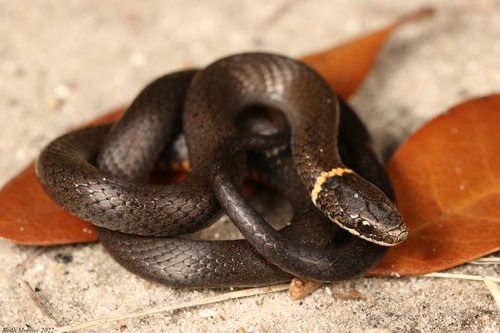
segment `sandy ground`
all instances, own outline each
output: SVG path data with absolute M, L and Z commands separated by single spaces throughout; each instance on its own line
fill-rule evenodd
M 0 0 L 0 187 L 26 166 L 49 141 L 72 127 L 129 102 L 146 83 L 167 72 L 190 66 L 203 66 L 224 55 L 251 50 L 264 50 L 299 57 L 343 42 L 384 26 L 400 16 L 430 4 L 437 10 L 434 19 L 400 28 L 384 48 L 374 69 L 359 92 L 351 101 L 370 127 L 386 157 L 415 129 L 429 119 L 465 99 L 500 91 L 500 23 L 500 3 L 492 0 L 434 1 L 417 0 L 396 2 L 391 0 L 241 1 L 108 1 Z M 327 284 L 302 301 L 292 301 L 285 291 L 111 323 L 89 330 L 99 332 L 235 332 L 241 328 L 248 332 L 500 332 L 500 310 L 483 282 L 413 277 L 389 278 L 362 277 L 354 280 Z M 168 306 L 224 293 L 229 290 L 178 290 L 147 282 L 128 273 L 111 259 L 98 243 L 50 247 L 22 272 L 21 277 L 31 284 L 59 321 L 65 325 L 141 310 Z M 0 329 L 40 329 L 54 326 L 5 272 L 0 273 Z M 27 257 L 33 248 L 0 241 L 1 266 L 10 272 Z M 481 266 L 467 264 L 450 271 L 455 273 L 500 277 L 499 265 Z M 345 300 L 335 295 L 353 290 L 361 292 L 368 300 Z M 60 254 L 73 257 L 71 262 L 64 264 L 55 259 Z M 207 309 L 216 312 L 207 318 L 200 315 Z

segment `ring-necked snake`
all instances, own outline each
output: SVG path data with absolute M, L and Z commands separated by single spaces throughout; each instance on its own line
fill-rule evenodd
M 239 135 L 233 121 L 239 112 L 249 106 L 258 105 L 279 109 L 286 116 L 290 127 L 291 157 L 283 157 L 281 163 L 287 166 L 282 172 L 292 202 L 303 202 L 303 193 L 308 191 L 312 199 L 300 204 L 301 209 L 294 208 L 296 219 L 307 219 L 310 214 L 317 216 L 309 220 L 318 223 L 311 236 L 305 236 L 307 223 L 293 223 L 280 233 L 290 240 L 308 238 L 320 255 L 327 256 L 330 263 L 322 259 L 315 264 L 284 269 L 296 274 L 323 281 L 349 278 L 363 273 L 381 259 L 388 249 L 377 245 L 394 245 L 405 239 L 408 231 L 394 205 L 379 189 L 342 164 L 338 155 L 337 134 L 340 102 L 323 80 L 307 66 L 285 57 L 266 54 L 243 54 L 223 59 L 198 72 L 183 72 L 161 78 L 145 88 L 115 128 L 116 136 L 105 126 L 81 130 L 62 137 L 47 146 L 38 158 L 37 173 L 49 196 L 66 210 L 105 229 L 97 228 L 99 237 L 115 258 L 127 268 L 148 278 L 177 286 L 194 287 L 245 286 L 275 283 L 291 278 L 288 274 L 271 265 L 244 241 L 222 242 L 200 242 L 169 238 L 165 239 L 121 234 L 106 229 L 152 236 L 164 236 L 193 232 L 210 224 L 221 209 L 211 185 L 210 160 L 222 161 L 225 153 L 218 160 L 214 151 L 223 142 Z M 179 129 L 181 110 L 183 131 L 186 135 L 191 169 L 187 178 L 180 184 L 164 187 L 143 184 L 124 179 L 143 179 L 160 146 Z M 231 164 L 214 166 L 226 172 L 223 178 L 239 187 L 243 179 L 245 155 L 242 149 L 237 147 L 230 156 Z M 381 167 L 375 155 L 350 154 L 356 165 L 378 165 L 377 172 L 361 167 L 359 173 L 389 190 L 386 176 L 380 176 Z M 347 146 L 354 146 L 363 141 L 370 146 L 366 131 L 359 134 L 341 128 L 347 135 Z M 340 236 L 334 223 L 325 223 L 325 215 L 350 232 L 372 242 L 366 242 L 355 236 Z M 151 145 L 144 146 L 142 137 L 146 133 L 153 137 Z M 313 262 L 316 254 L 301 253 L 307 262 Z M 91 165 L 99 148 L 101 153 L 97 159 L 101 170 Z M 128 172 L 129 167 L 137 164 L 129 161 L 142 161 L 136 171 Z M 332 237 L 345 239 L 336 247 L 332 245 Z M 221 200 L 229 202 L 233 199 L 218 193 Z M 215 183 L 221 179 L 219 172 L 213 172 Z M 278 262 L 287 261 L 278 252 Z M 125 165 L 125 173 L 116 167 Z M 302 211 L 307 212 L 307 217 L 301 217 Z M 301 183 L 292 179 L 298 175 Z M 344 119 L 355 117 L 349 114 Z

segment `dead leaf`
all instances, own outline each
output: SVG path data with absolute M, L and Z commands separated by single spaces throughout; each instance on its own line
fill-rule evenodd
M 391 249 L 381 263 L 368 273 L 374 275 L 419 275 L 444 270 L 470 261 L 496 251 L 500 250 L 500 135 L 500 94 L 467 101 L 453 108 L 448 112 L 432 120 L 411 136 L 407 140 L 395 153 L 386 167 L 393 184 L 399 209 L 410 230 L 410 237 L 401 244 Z
M 5 203 L 0 206 L 0 238 L 15 243 L 27 245 L 52 245 L 94 241 L 97 239 L 92 225 L 68 213 L 52 202 L 43 189 L 35 175 L 34 161 L 25 169 L 2 188 L 0 192 L 0 202 Z M 119 118 L 124 109 L 120 109 L 85 125 L 87 126 L 112 122 Z
M 299 300 L 304 298 L 319 288 L 325 282 L 321 282 L 303 279 L 304 278 L 294 277 L 291 282 L 289 291 L 291 298 L 295 300 Z
M 45 193 L 34 172 L 34 163 L 31 163 L 28 167 L 6 185 L 0 192 L 0 201 L 9 203 L 0 205 L 0 232 L 3 239 L 20 244 L 29 245 L 51 245 L 93 241 L 97 239 L 93 229 L 92 225 L 66 212 L 56 205 L 52 201 Z
M 50 201 L 39 184 L 32 164 L 6 185 L 0 192 L 0 198 L 4 199 L 4 204 L 0 208 L 0 238 L 16 243 L 30 245 L 51 245 L 90 241 L 96 239 L 91 225 L 76 218 L 61 209 Z M 429 15 L 430 10 L 424 10 L 404 18 L 384 29 L 368 36 L 322 53 L 306 57 L 301 59 L 318 70 L 341 96 L 346 98 L 353 94 L 368 73 L 375 60 L 377 53 L 393 30 L 404 23 Z M 112 122 L 119 118 L 123 109 L 102 117 L 88 125 Z M 155 183 L 170 183 L 180 181 L 184 175 L 180 174 L 174 179 L 157 178 L 152 178 Z M 249 195 L 256 189 L 248 186 L 246 190 Z
M 430 9 L 424 9 L 412 14 L 404 17 L 382 30 L 341 46 L 316 54 L 304 57 L 301 60 L 319 72 L 329 84 L 343 99 L 347 99 L 355 93 L 362 82 L 373 66 L 379 52 L 387 39 L 396 28 L 405 23 L 421 19 L 432 15 L 433 11 Z

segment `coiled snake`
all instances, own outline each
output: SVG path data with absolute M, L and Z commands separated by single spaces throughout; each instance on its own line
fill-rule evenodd
M 143 90 L 119 122 L 112 127 L 100 126 L 76 131 L 55 140 L 42 151 L 37 162 L 37 174 L 48 195 L 65 210 L 94 224 L 100 239 L 115 259 L 130 270 L 152 280 L 180 287 L 208 287 L 251 286 L 277 283 L 291 278 L 289 273 L 321 281 L 339 280 L 360 275 L 375 265 L 384 255 L 388 246 L 396 245 L 407 237 L 408 231 L 393 202 L 378 188 L 362 178 L 360 174 L 391 194 L 390 184 L 375 154 L 368 134 L 355 115 L 331 90 L 321 77 L 305 65 L 286 57 L 258 53 L 237 55 L 217 61 L 203 70 L 175 73 L 158 79 Z M 267 173 L 294 204 L 294 221 L 279 233 L 265 227 L 248 227 L 256 215 L 237 194 L 244 177 L 246 148 L 261 150 L 284 144 L 283 134 L 266 137 L 252 133 L 242 144 L 236 143 L 241 136 L 234 121 L 241 110 L 256 105 L 279 109 L 287 119 L 290 130 L 290 148 L 274 155 L 267 152 L 267 165 L 280 164 Z M 191 168 L 187 178 L 181 183 L 169 186 L 150 185 L 143 182 L 160 147 L 182 129 L 186 136 Z M 190 233 L 208 226 L 220 215 L 220 204 L 217 195 L 235 224 L 244 216 L 240 229 L 265 257 L 261 257 L 247 241 L 206 242 L 157 237 Z M 338 130 L 348 149 L 356 148 L 347 155 L 358 173 L 344 165 L 339 155 Z M 338 231 L 339 226 L 353 235 Z M 236 141 L 233 147 L 223 145 Z M 342 108 L 341 128 L 338 124 Z

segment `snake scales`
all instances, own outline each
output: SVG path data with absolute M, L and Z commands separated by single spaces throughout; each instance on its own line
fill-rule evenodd
M 392 197 L 389 181 L 373 149 L 370 137 L 351 109 L 335 95 L 321 77 L 305 65 L 282 56 L 258 53 L 237 55 L 220 60 L 200 71 L 179 72 L 158 79 L 143 90 L 120 121 L 112 126 L 101 126 L 75 131 L 55 140 L 43 150 L 37 162 L 37 175 L 51 198 L 66 210 L 94 224 L 100 240 L 117 261 L 133 272 L 152 280 L 178 287 L 216 287 L 265 285 L 289 280 L 291 274 L 322 281 L 345 279 L 362 274 L 375 265 L 387 251 L 387 246 L 396 245 L 407 237 L 408 231 L 394 204 L 378 187 Z M 264 158 L 268 176 L 294 204 L 294 221 L 278 233 L 259 221 L 259 217 L 238 194 L 244 177 L 247 147 L 261 152 L 253 160 Z M 186 136 L 190 165 L 188 177 L 182 183 L 166 186 L 143 184 L 149 168 L 162 145 L 182 129 Z M 285 143 L 283 133 L 269 136 L 250 134 L 244 139 L 234 121 L 242 110 L 255 105 L 278 109 L 288 121 L 290 144 Z M 190 233 L 210 225 L 220 214 L 221 203 L 231 218 L 249 240 L 212 242 L 194 241 L 169 236 Z M 339 146 L 345 160 L 350 160 L 353 170 L 345 165 L 339 155 Z

